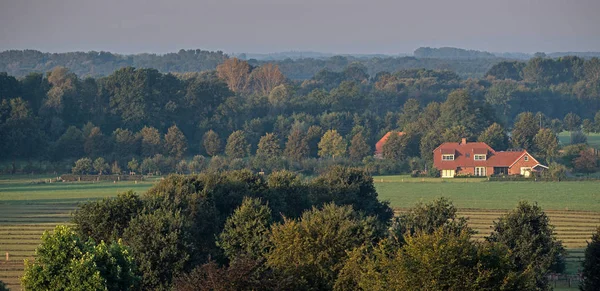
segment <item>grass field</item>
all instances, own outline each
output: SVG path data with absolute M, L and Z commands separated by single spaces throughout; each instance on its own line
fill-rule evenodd
M 426 202 L 442 196 L 449 197 L 460 210 L 459 215 L 469 217 L 469 225 L 477 231 L 475 238 L 480 239 L 489 234 L 493 221 L 517 204 L 519 200 L 537 201 L 547 212 L 556 228 L 557 234 L 568 249 L 568 273 L 573 274 L 577 272 L 586 242 L 600 222 L 600 183 L 588 182 L 487 182 L 483 179 L 456 179 L 444 180 L 437 178 L 411 178 L 407 176 L 379 176 L 374 178 L 376 187 L 381 199 L 390 201 L 393 208 L 402 211 L 420 201 Z M 59 183 L 38 183 L 51 177 L 43 176 L 0 176 L 0 280 L 6 282 L 12 290 L 20 290 L 19 279 L 23 271 L 23 259 L 34 257 L 34 251 L 39 243 L 39 239 L 45 230 L 53 229 L 56 224 L 68 223 L 71 213 L 80 202 L 114 196 L 119 192 L 131 190 L 142 193 L 154 184 L 157 180 L 141 182 Z M 576 288 L 563 288 L 567 282 L 559 282 L 556 290 L 576 290 Z M 7 251 L 11 257 L 7 262 L 4 256 Z
M 545 210 L 575 210 L 600 212 L 600 182 L 591 181 L 565 182 L 488 182 L 484 179 L 472 179 L 412 178 L 408 176 L 378 176 L 374 178 L 377 191 L 381 200 L 388 200 L 394 208 L 400 208 L 412 207 L 418 201 L 429 201 L 442 196 L 449 198 L 459 208 L 502 209 L 512 209 L 521 200 L 536 202 Z
M 589 133 L 591 134 L 587 134 L 587 141 L 590 146 L 597 149 L 600 149 L 600 133 Z M 570 132 L 566 131 L 562 132 L 558 135 L 559 141 L 562 146 L 569 145 L 570 143 Z

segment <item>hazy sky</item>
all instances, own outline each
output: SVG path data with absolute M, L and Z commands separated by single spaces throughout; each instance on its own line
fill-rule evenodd
M 102 50 L 121 53 L 152 52 L 162 53 L 192 48 L 197 48 L 230 52 L 271 52 L 295 50 L 341 53 L 409 53 L 421 46 L 451 46 L 496 52 L 511 52 L 600 51 L 600 0 L 373 0 L 367 1 L 345 0 L 175 0 L 167 1 L 145 0 L 0 0 L 0 50 L 26 48 L 52 52 Z

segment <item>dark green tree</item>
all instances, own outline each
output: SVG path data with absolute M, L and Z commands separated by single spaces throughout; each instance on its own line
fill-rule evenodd
M 498 151 L 502 151 L 508 149 L 509 145 L 509 139 L 503 127 L 497 123 L 494 123 L 479 135 L 478 140 L 479 142 L 483 142 L 489 145 L 493 149 Z
M 563 123 L 564 125 L 566 130 L 571 131 L 579 131 L 581 128 L 582 121 L 578 114 L 571 112 L 564 117 Z
M 294 289 L 312 289 L 326 290 L 331 289 L 344 262 L 347 258 L 347 251 L 354 248 L 376 240 L 378 232 L 374 219 L 362 216 L 353 210 L 351 206 L 337 206 L 333 204 L 327 204 L 321 209 L 314 208 L 305 212 L 300 220 L 286 219 L 283 224 L 273 226 L 271 240 L 273 247 L 267 255 L 267 264 L 275 270 L 293 278 L 296 285 Z
M 590 242 L 588 242 L 583 263 L 582 264 L 583 269 L 581 274 L 583 278 L 580 284 L 580 290 L 585 291 L 591 291 L 600 289 L 600 227 L 598 227 L 592 237 Z
M 128 248 L 119 242 L 108 244 L 102 242 L 96 246 L 93 242 L 84 243 L 76 233 L 68 227 L 60 225 L 55 228 L 53 233 L 47 231 L 43 233 L 41 245 L 36 250 L 36 260 L 32 262 L 25 261 L 25 273 L 21 279 L 23 287 L 28 290 L 137 290 L 139 279 L 136 275 L 136 264 Z
M 294 161 L 299 161 L 307 156 L 309 152 L 309 148 L 307 140 L 304 133 L 299 129 L 295 129 L 290 132 L 285 148 L 284 154 L 289 158 Z
M 216 244 L 222 248 L 226 256 L 232 261 L 245 257 L 258 260 L 266 254 L 270 246 L 269 241 L 270 224 L 272 223 L 272 217 L 271 210 L 268 205 L 263 204 L 262 199 L 250 198 L 244 198 L 242 203 L 227 220 Z
M 212 130 L 210 130 L 204 134 L 203 139 L 203 145 L 206 152 L 210 157 L 215 156 L 221 152 L 222 150 L 221 145 L 221 141 L 217 133 Z
M 225 150 L 226 155 L 231 158 L 243 158 L 249 155 L 250 147 L 246 139 L 244 132 L 239 130 L 232 133 L 228 138 Z
M 511 138 L 513 147 L 518 148 L 529 150 L 533 150 L 534 144 L 534 139 L 535 135 L 539 132 L 539 123 L 535 119 L 533 113 L 529 112 L 523 112 L 518 115 L 515 123 L 513 127 Z
M 558 138 L 554 132 L 547 128 L 538 130 L 540 131 L 535 135 L 534 140 L 534 147 L 536 152 L 539 157 L 545 159 L 548 163 L 555 158 L 558 154 L 559 145 L 558 144 Z
M 135 216 L 130 222 L 123 235 L 124 242 L 131 248 L 131 252 L 137 263 L 142 276 L 141 285 L 141 289 L 165 290 L 169 290 L 173 277 L 183 271 L 189 261 L 192 247 L 191 242 L 190 233 L 186 231 L 186 221 L 179 211 L 172 211 L 163 209 L 159 209 L 150 213 L 146 213 Z
M 371 147 L 367 143 L 364 138 L 362 132 L 357 132 L 353 137 L 350 144 L 349 151 L 349 155 L 351 160 L 356 161 L 362 161 L 363 158 L 372 154 L 371 151 Z
M 256 156 L 262 158 L 270 159 L 275 158 L 281 155 L 280 140 L 272 133 L 267 133 L 260 138 L 257 149 Z
M 90 238 L 96 241 L 116 241 L 123 236 L 124 231 L 133 217 L 137 216 L 143 207 L 143 201 L 132 191 L 122 193 L 118 194 L 116 198 L 107 198 L 97 201 L 84 203 L 74 212 L 72 221 L 75 225 L 74 228 L 80 236 L 85 240 Z
M 531 204 L 523 201 L 518 204 L 517 208 L 511 211 L 495 222 L 493 231 L 487 239 L 488 241 L 501 243 L 507 246 L 511 251 L 510 258 L 518 272 L 522 272 L 530 276 L 535 283 L 532 287 L 538 290 L 551 290 L 548 280 L 547 274 L 551 272 L 560 272 L 564 270 L 565 266 L 564 258 L 565 254 L 565 250 L 560 241 L 558 241 L 548 217 L 537 204 Z
M 164 138 L 166 150 L 167 153 L 176 159 L 181 159 L 185 154 L 187 150 L 187 140 L 184 134 L 179 129 L 175 124 L 169 128 L 167 133 Z
M 141 152 L 143 157 L 151 157 L 157 154 L 162 153 L 163 146 L 163 142 L 159 132 L 156 128 L 146 126 L 141 129 L 139 133 L 141 137 Z

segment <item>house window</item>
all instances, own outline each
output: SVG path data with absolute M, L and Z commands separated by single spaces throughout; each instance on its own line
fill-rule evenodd
M 450 154 L 446 154 L 442 155 L 442 160 L 447 161 L 453 161 L 454 159 L 454 155 Z
M 455 175 L 455 170 L 442 170 L 442 173 L 441 174 L 442 178 L 453 178 Z
M 475 176 L 486 176 L 486 168 L 484 167 L 475 167 Z
M 482 154 L 477 154 L 475 155 L 474 156 L 474 160 L 479 161 L 486 160 L 486 155 Z
M 529 161 L 529 159 L 528 155 L 525 155 L 524 157 L 524 161 Z

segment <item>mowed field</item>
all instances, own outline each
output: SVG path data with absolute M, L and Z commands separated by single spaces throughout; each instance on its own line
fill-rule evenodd
M 390 201 L 392 206 L 400 213 L 420 201 L 427 202 L 442 196 L 449 198 L 460 210 L 459 215 L 468 217 L 470 226 L 478 232 L 474 238 L 481 239 L 490 233 L 493 221 L 514 207 L 519 200 L 536 201 L 547 212 L 556 228 L 557 235 L 569 250 L 568 265 L 568 273 L 575 274 L 578 269 L 586 243 L 600 222 L 600 182 L 487 182 L 483 179 L 453 179 L 447 180 L 428 178 L 424 179 L 405 176 L 376 176 L 374 180 L 380 199 Z M 0 280 L 6 282 L 12 290 L 20 290 L 19 277 L 23 274 L 23 259 L 33 259 L 35 250 L 44 231 L 53 229 L 55 225 L 69 222 L 70 214 L 81 202 L 114 196 L 120 192 L 131 190 L 141 194 L 154 184 L 157 180 L 141 182 L 59 183 L 38 183 L 50 177 L 38 176 L 0 176 Z M 9 261 L 4 257 L 9 252 Z M 557 286 L 565 285 L 564 281 Z
M 58 224 L 64 224 L 69 222 L 71 212 L 82 202 L 114 196 L 120 192 L 131 190 L 142 193 L 152 186 L 155 181 L 114 183 L 110 182 L 94 183 L 39 183 L 52 177 L 45 176 L 0 176 L 0 280 L 6 283 L 11 290 L 20 290 L 19 277 L 23 274 L 24 259 L 34 259 L 34 250 L 39 245 L 41 236 L 45 230 L 51 230 Z M 6 253 L 9 253 L 9 261 L 6 260 Z
M 600 149 L 600 133 L 591 133 L 586 135 L 587 137 L 587 141 L 590 146 L 597 149 Z M 558 135 L 559 141 L 562 146 L 569 145 L 570 143 L 570 132 L 566 131 L 562 132 Z

